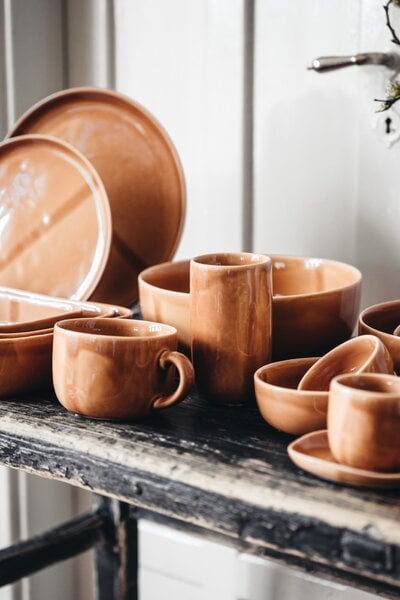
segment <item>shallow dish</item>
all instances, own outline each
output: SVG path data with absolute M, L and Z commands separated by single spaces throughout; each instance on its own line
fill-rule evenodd
M 257 404 L 261 414 L 266 421 L 275 428 L 290 434 L 299 435 L 326 427 L 328 400 L 328 393 L 298 390 L 297 385 L 306 371 L 315 364 L 318 358 L 301 358 L 271 363 L 262 367 L 255 372 L 254 379 Z
M 101 316 L 105 310 L 93 303 L 88 303 L 56 298 L 51 296 L 27 292 L 1 286 L 0 289 L 0 334 L 11 334 L 31 332 L 51 328 L 56 321 L 63 319 L 81 315 L 88 316 Z M 111 313 L 111 308 L 106 311 Z
M 97 286 L 108 259 L 111 241 L 111 216 L 106 192 L 99 176 L 89 161 L 72 147 L 58 140 L 44 136 L 30 135 L 4 141 L 0 145 L 0 285 L 76 300 L 87 299 Z
M 330 387 L 331 380 L 337 375 L 349 373 L 355 374 L 364 373 L 378 373 L 393 374 L 393 362 L 389 352 L 383 343 L 378 337 L 372 335 L 355 337 L 341 344 L 320 358 L 303 376 L 299 382 L 298 389 L 303 390 L 328 391 Z
M 107 90 L 94 88 L 75 88 L 59 92 L 46 98 L 34 106 L 23 115 L 9 133 L 9 137 L 30 133 L 46 134 L 67 141 L 81 152 L 91 161 L 104 183 L 111 206 L 113 225 L 113 235 L 111 252 L 104 273 L 91 299 L 125 305 L 130 305 L 137 300 L 137 274 L 150 265 L 169 260 L 173 255 L 181 235 L 185 211 L 185 188 L 182 169 L 177 153 L 164 129 L 143 107 L 118 93 Z
M 394 473 L 375 472 L 355 468 L 340 464 L 335 461 L 329 447 L 327 434 L 327 430 L 313 432 L 305 435 L 292 442 L 288 447 L 288 454 L 292 461 L 300 468 L 321 478 L 344 484 L 356 486 L 376 488 L 395 488 L 400 487 L 400 472 Z
M 396 373 L 400 373 L 400 338 L 394 331 L 400 323 L 400 300 L 395 300 L 374 305 L 364 309 L 359 316 L 358 327 L 359 335 L 370 334 L 377 336 L 385 345 L 389 351 L 392 357 Z
M 361 287 L 361 274 L 359 270 L 350 265 L 331 260 L 299 257 L 271 256 L 272 262 L 273 299 L 272 307 L 273 335 L 273 359 L 277 360 L 296 357 L 313 356 L 320 356 L 350 337 L 356 324 L 359 310 Z M 190 260 L 160 264 L 143 271 L 138 277 L 141 309 L 145 319 L 164 322 L 177 327 L 180 344 L 185 348 L 190 348 Z

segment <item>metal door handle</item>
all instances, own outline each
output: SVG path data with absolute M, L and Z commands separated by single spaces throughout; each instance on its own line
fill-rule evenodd
M 308 69 L 321 73 L 339 69 L 350 66 L 357 65 L 382 65 L 392 69 L 398 68 L 399 62 L 399 55 L 392 53 L 382 53 L 374 52 L 372 53 L 363 53 L 347 56 L 327 56 L 314 59 Z

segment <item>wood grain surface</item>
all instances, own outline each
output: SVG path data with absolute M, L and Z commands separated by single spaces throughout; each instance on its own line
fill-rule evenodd
M 263 421 L 255 407 L 220 408 L 211 406 L 193 392 L 182 404 L 136 423 L 114 423 L 80 417 L 67 413 L 50 393 L 2 400 L 0 404 L 0 463 L 53 479 L 59 480 L 125 501 L 138 507 L 224 537 L 262 555 L 278 553 L 288 557 L 288 563 L 306 561 L 312 565 L 320 565 L 323 571 L 338 572 L 365 579 L 365 587 L 393 597 L 400 588 L 400 519 L 399 492 L 351 488 L 323 481 L 296 468 L 287 456 L 286 447 L 293 438 L 271 428 Z

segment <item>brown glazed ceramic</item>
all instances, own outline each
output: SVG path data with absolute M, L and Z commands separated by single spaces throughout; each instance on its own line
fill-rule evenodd
M 131 318 L 133 313 L 130 308 L 103 303 L 87 302 L 69 300 L 0 286 L 0 335 L 13 335 L 20 334 L 25 335 L 31 332 L 38 332 L 47 329 L 52 329 L 55 322 L 76 316 L 89 317 L 108 317 Z
M 392 473 L 375 472 L 366 470 L 358 469 L 337 463 L 334 458 L 329 448 L 327 430 L 317 431 L 305 435 L 292 442 L 288 447 L 288 453 L 292 461 L 300 468 L 319 477 L 339 483 L 356 486 L 376 488 L 395 488 L 400 487 L 400 472 Z
M 386 373 L 393 374 L 393 362 L 389 353 L 385 346 L 376 336 L 369 335 L 356 337 L 338 346 L 322 357 L 307 371 L 301 379 L 298 386 L 298 390 L 311 390 L 328 391 L 332 379 L 338 375 L 348 373 L 358 373 L 369 372 Z
M 336 261 L 317 258 L 303 257 L 272 256 L 273 302 L 273 360 L 303 356 L 321 356 L 339 344 L 350 338 L 356 324 L 359 311 L 362 278 L 359 270 L 350 265 Z
M 100 177 L 86 158 L 69 145 L 50 137 L 30 135 L 8 140 L 0 144 L 0 284 L 6 286 L 76 300 L 87 299 L 97 286 L 108 259 L 111 240 L 111 218 L 107 195 Z
M 299 390 L 297 388 L 299 381 L 306 371 L 316 362 L 319 358 L 300 358 L 277 362 L 266 365 L 257 370 L 254 376 L 255 390 L 257 404 L 261 414 L 266 421 L 275 428 L 290 434 L 299 435 L 326 427 L 326 417 L 328 401 L 328 392 Z
M 358 329 L 360 335 L 367 334 L 372 334 L 378 336 L 388 349 L 392 357 L 394 365 L 394 370 L 400 374 L 400 337 L 393 332 L 400 323 L 400 300 L 395 300 L 373 305 L 363 310 L 359 316 Z
M 255 399 L 253 377 L 255 370 L 270 360 L 271 348 L 271 264 L 269 257 L 248 253 L 220 253 L 200 256 L 192 260 L 190 277 L 191 299 L 192 358 L 196 375 L 196 383 L 201 395 L 219 404 L 236 404 Z
M 359 375 L 344 375 L 336 377 L 331 383 L 329 393 L 329 400 L 327 424 L 329 446 L 337 462 L 361 469 L 373 471 L 389 471 L 400 470 L 400 379 L 393 375 L 364 373 Z
M 4 338 L 0 339 L 0 396 L 4 396 L 20 394 L 35 391 L 49 387 L 51 384 L 51 363 L 53 332 L 35 335 Z
M 53 94 L 37 104 L 21 117 L 9 134 L 10 137 L 28 133 L 42 133 L 67 141 L 89 159 L 96 169 L 104 183 L 110 203 L 113 223 L 113 235 L 111 253 L 101 280 L 91 299 L 130 306 L 137 298 L 137 277 L 139 272 L 148 266 L 168 260 L 172 257 L 179 241 L 183 225 L 185 209 L 185 188 L 182 169 L 177 153 L 163 128 L 142 106 L 116 92 L 93 88 L 74 88 Z
M 114 319 L 80 319 L 62 321 L 56 324 L 54 331 L 53 360 L 53 383 L 56 394 L 61 404 L 68 410 L 75 413 L 98 418 L 124 420 L 144 417 L 153 409 L 165 408 L 183 400 L 195 380 L 193 368 L 188 358 L 176 351 L 177 337 L 175 328 L 166 325 L 145 321 Z M 179 374 L 179 384 L 175 390 L 173 381 L 175 370 L 175 366 Z
M 191 346 L 190 313 L 190 297 L 189 293 L 190 279 L 190 261 L 181 261 L 177 262 L 168 262 L 148 268 L 140 273 L 138 279 L 140 306 L 142 315 L 144 319 L 155 321 L 172 325 L 177 329 L 179 345 L 182 351 L 189 355 Z
M 273 329 L 272 352 L 274 360 L 306 356 L 315 356 L 324 354 L 331 349 L 349 338 L 356 324 L 359 308 L 361 284 L 361 273 L 352 266 L 335 261 L 314 258 L 278 256 L 271 256 L 273 290 L 272 311 Z M 189 295 L 190 283 L 190 265 L 188 260 L 157 265 L 142 272 L 139 277 L 140 304 L 143 315 L 148 319 L 169 323 L 177 328 L 179 339 L 183 348 L 188 346 L 190 338 L 190 299 Z
M 0 333 L 0 396 L 13 395 L 37 391 L 51 387 L 52 377 L 52 359 L 53 327 L 36 330 L 26 332 L 20 331 L 9 333 Z M 132 311 L 123 307 L 96 303 L 74 302 L 70 304 L 81 306 L 82 310 L 80 318 L 102 318 L 106 316 L 116 319 L 130 319 Z M 41 295 L 31 295 L 35 297 L 39 296 L 42 302 L 45 297 Z
M 74 301 L 5 287 L 0 287 L 0 335 L 33 332 L 44 329 L 52 328 L 56 321 L 77 316 L 107 316 L 112 313 L 112 309 L 93 303 Z
M 102 318 L 106 317 L 111 318 L 130 319 L 132 316 L 132 310 L 124 307 L 119 307 L 112 305 L 97 303 L 81 303 L 81 312 L 78 311 L 69 313 L 60 318 L 52 318 L 53 324 L 51 327 L 35 329 L 36 325 L 36 322 L 31 322 L 33 329 L 31 330 L 24 330 L 24 324 L 19 322 L 18 326 L 22 329 L 6 333 L 0 326 L 0 339 L 11 338 L 28 337 L 34 335 L 43 335 L 53 332 L 54 324 L 59 321 L 68 318 L 78 317 L 81 318 Z

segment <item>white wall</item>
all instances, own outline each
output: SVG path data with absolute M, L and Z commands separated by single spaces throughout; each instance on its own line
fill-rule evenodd
M 314 56 L 367 50 L 380 51 L 391 48 L 380 2 L 371 0 L 200 0 L 69 0 L 0 0 L 0 128 L 2 132 L 31 102 L 67 85 L 113 86 L 146 106 L 165 127 L 180 153 L 187 182 L 187 220 L 177 256 L 184 258 L 208 251 L 248 249 L 253 237 L 255 251 L 328 257 L 357 264 L 364 272 L 363 305 L 400 296 L 400 279 L 398 275 L 400 204 L 397 199 L 400 187 L 400 142 L 388 150 L 380 119 L 375 119 L 373 98 L 382 95 L 387 74 L 375 66 L 319 75 L 305 69 Z M 341 588 L 320 587 L 313 581 L 248 557 L 143 523 L 141 527 L 143 600 L 156 599 L 155 583 L 174 589 L 177 597 L 212 598 L 222 581 L 230 583 L 222 589 L 231 597 L 258 600 L 293 597 L 293 588 L 299 598 L 312 592 L 318 598 L 343 596 Z M 19 487 L 22 512 L 0 528 L 0 545 L 9 544 L 13 537 L 37 531 L 66 518 L 89 503 L 88 496 L 49 482 L 15 477 L 10 471 L 0 470 L 0 510 L 7 513 L 11 489 L 14 499 Z M 86 562 L 81 570 L 69 563 L 48 574 L 36 575 L 26 587 L 24 600 L 54 597 L 58 582 L 57 600 L 78 599 L 78 587 L 88 580 Z M 158 565 L 174 557 L 174 565 L 201 552 L 219 557 L 220 575 L 199 583 L 198 574 L 168 580 Z M 155 561 L 156 550 L 162 553 L 163 541 L 174 551 Z M 81 598 L 88 598 L 91 590 L 81 587 Z M 242 575 L 231 588 L 233 571 Z M 254 90 L 247 87 L 254 77 Z M 251 23 L 255 7 L 255 28 Z
M 242 143 L 244 132 L 243 70 L 244 0 L 169 0 L 165 2 L 157 0 L 115 0 L 116 88 L 146 106 L 163 124 L 176 146 L 182 161 L 187 184 L 187 214 L 185 228 L 177 257 L 185 258 L 209 251 L 230 249 L 237 250 L 242 248 L 243 184 L 244 147 Z

